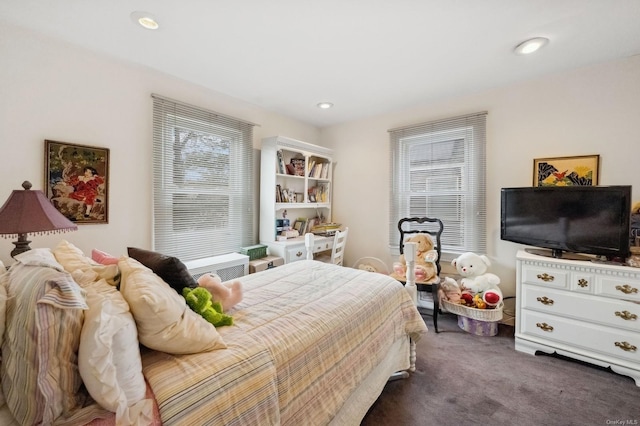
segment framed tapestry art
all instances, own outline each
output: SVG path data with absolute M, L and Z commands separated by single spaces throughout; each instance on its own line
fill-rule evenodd
M 108 194 L 109 172 L 109 149 L 54 141 L 45 140 L 45 193 L 47 197 L 60 212 L 70 220 L 78 224 L 87 223 L 108 223 Z
M 599 155 L 588 155 L 586 156 L 562 157 L 534 159 L 534 168 L 533 186 L 539 187 L 544 186 L 593 186 L 598 185 L 599 173 Z

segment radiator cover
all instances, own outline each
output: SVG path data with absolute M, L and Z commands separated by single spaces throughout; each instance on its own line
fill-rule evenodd
M 224 255 L 210 257 L 183 262 L 188 270 L 196 281 L 201 276 L 208 273 L 213 274 L 217 274 L 224 281 L 235 279 L 248 274 L 249 272 L 249 256 L 237 253 L 232 253 Z

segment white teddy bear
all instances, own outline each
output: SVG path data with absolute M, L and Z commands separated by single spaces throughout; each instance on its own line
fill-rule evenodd
M 487 256 L 468 252 L 462 254 L 451 262 L 461 277 L 460 282 L 463 291 L 468 291 L 473 294 L 482 294 L 484 301 L 491 306 L 496 306 L 503 298 L 502 293 L 498 286 L 500 282 L 500 278 L 494 274 L 486 272 L 491 263 Z

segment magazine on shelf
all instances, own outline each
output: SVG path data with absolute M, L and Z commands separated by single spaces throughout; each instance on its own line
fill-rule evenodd
M 292 158 L 290 161 L 291 165 L 293 165 L 294 169 L 294 175 L 297 176 L 305 176 L 305 159 L 303 158 Z

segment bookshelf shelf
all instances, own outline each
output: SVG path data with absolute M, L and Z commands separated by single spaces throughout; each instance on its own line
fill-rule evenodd
M 327 223 L 331 221 L 332 168 L 332 150 L 327 148 L 281 136 L 274 136 L 262 139 L 261 159 L 260 202 L 260 243 L 268 246 L 271 254 L 282 257 L 287 262 L 307 258 L 303 239 L 290 238 L 286 241 L 277 241 L 276 220 L 288 218 L 291 229 L 299 218 L 310 219 L 321 215 Z M 288 256 L 288 253 L 295 253 L 295 256 Z M 303 254 L 299 255 L 301 249 Z

